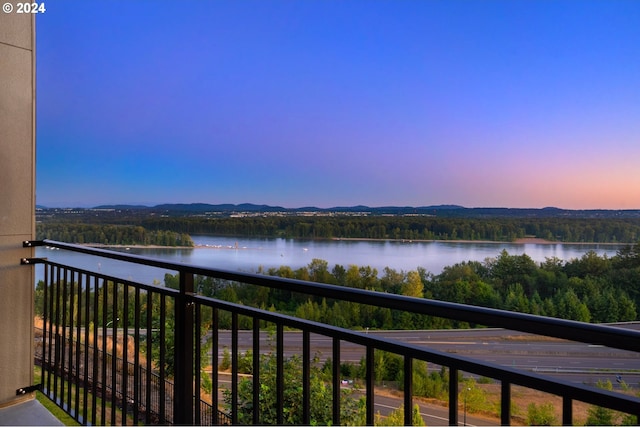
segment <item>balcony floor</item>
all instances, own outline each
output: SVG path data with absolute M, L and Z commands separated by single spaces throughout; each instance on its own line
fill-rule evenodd
M 35 399 L 19 403 L 11 406 L 0 408 L 0 425 L 11 425 L 16 426 L 20 425 L 29 426 L 62 426 L 63 424 L 54 416 L 39 402 Z

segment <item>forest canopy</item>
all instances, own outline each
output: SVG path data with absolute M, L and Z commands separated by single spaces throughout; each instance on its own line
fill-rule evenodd
M 568 242 L 633 243 L 640 239 L 640 221 L 636 219 L 592 219 L 536 218 L 532 219 L 520 218 L 452 218 L 396 216 L 372 216 L 370 217 L 263 217 L 206 219 L 202 218 L 155 218 L 143 220 L 141 224 L 151 230 L 162 229 L 191 234 L 209 234 L 258 237 L 315 238 L 356 238 L 422 240 L 472 240 L 511 241 L 530 236 L 553 241 Z
M 311 217 L 303 216 L 270 216 L 211 218 L 191 217 L 159 217 L 155 216 L 135 217 L 84 217 L 82 221 L 44 220 L 37 224 L 38 236 L 78 243 L 80 239 L 87 243 L 105 243 L 101 233 L 112 243 L 120 233 L 135 244 L 162 244 L 142 242 L 166 238 L 166 232 L 179 233 L 179 241 L 183 235 L 205 234 L 240 237 L 270 237 L 316 239 L 349 238 L 376 239 L 427 240 L 512 241 L 527 237 L 531 237 L 560 242 L 627 243 L 634 243 L 640 240 L 640 219 L 634 218 L 509 218 L 469 218 L 410 216 L 332 216 Z M 118 230 L 115 226 L 129 226 Z M 150 233 L 162 233 L 155 237 Z
M 152 245 L 174 247 L 193 247 L 194 243 L 189 235 L 167 230 L 148 230 L 141 226 L 125 225 L 93 224 L 55 223 L 41 223 L 36 225 L 36 233 L 37 239 L 46 239 L 62 241 L 68 243 L 86 244 L 121 245 Z

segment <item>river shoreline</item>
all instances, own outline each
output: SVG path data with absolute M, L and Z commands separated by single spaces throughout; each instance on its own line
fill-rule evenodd
M 614 246 L 627 245 L 631 245 L 634 243 L 614 242 L 572 242 L 554 241 L 533 237 L 525 237 L 510 241 L 473 240 L 455 239 L 446 240 L 414 239 L 385 239 L 363 238 L 332 238 L 328 240 L 337 241 L 370 241 L 374 242 L 378 241 L 383 242 L 387 241 L 391 242 L 410 243 L 452 243 L 475 244 L 534 244 L 555 245 L 559 244 L 564 245 L 609 245 Z
M 325 260 L 329 266 L 370 266 L 382 274 L 386 267 L 400 271 L 411 271 L 420 267 L 434 274 L 440 274 L 445 268 L 462 262 L 475 261 L 484 262 L 487 258 L 498 258 L 504 248 L 512 255 L 520 255 L 525 253 L 537 263 L 555 257 L 566 262 L 581 258 L 587 251 L 594 251 L 600 256 L 614 257 L 623 245 L 585 244 L 576 245 L 566 244 L 526 244 L 529 240 L 516 244 L 509 242 L 465 242 L 448 240 L 428 243 L 377 242 L 373 241 L 350 242 L 331 239 L 314 240 L 241 238 L 205 235 L 195 235 L 197 247 L 173 247 L 141 245 L 121 245 L 117 246 L 93 245 L 123 254 L 139 255 L 165 260 L 169 262 L 249 272 L 253 273 L 286 266 L 296 269 L 308 266 L 315 259 Z M 155 280 L 162 280 L 164 274 L 145 266 L 122 265 L 120 261 L 90 257 L 44 247 L 36 248 L 36 255 L 53 261 L 77 266 L 90 271 L 110 271 L 115 276 L 126 277 L 150 284 Z
M 173 246 L 151 245 L 142 245 L 138 244 L 126 245 L 117 245 L 94 243 L 87 243 L 79 245 L 101 249 L 107 249 L 111 248 L 124 249 L 126 250 L 131 249 L 184 249 L 194 249 L 198 247 L 198 245 L 190 246 Z
M 570 242 L 554 241 L 533 237 L 526 237 L 517 239 L 513 241 L 473 240 L 455 239 L 448 240 L 426 239 L 387 239 L 365 238 L 340 238 L 336 237 L 325 239 L 310 239 L 320 241 L 348 241 L 411 243 L 450 243 L 473 244 L 507 244 L 524 245 L 528 244 L 545 245 L 596 245 L 611 246 L 632 245 L 633 243 L 616 242 L 618 243 L 608 242 L 604 243 L 600 242 Z M 82 245 L 85 246 L 106 249 L 112 248 L 129 250 L 130 249 L 248 249 L 243 247 L 224 245 L 195 244 L 194 246 L 173 246 L 151 245 L 141 245 L 137 244 L 127 245 L 114 245 L 94 243 L 87 243 Z M 230 236 L 209 236 L 214 237 L 228 238 Z M 310 240 L 292 238 L 292 240 Z M 238 238 L 245 239 L 249 237 L 238 237 Z M 272 238 L 266 237 L 266 239 L 276 239 Z

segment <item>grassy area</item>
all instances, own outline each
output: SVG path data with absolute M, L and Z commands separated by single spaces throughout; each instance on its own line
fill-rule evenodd
M 69 415 L 60 408 L 52 401 L 50 399 L 40 392 L 36 392 L 36 399 L 52 414 L 62 423 L 67 426 L 79 426 L 80 424 Z
M 70 426 L 76 426 L 81 425 L 61 408 L 41 392 L 36 392 L 36 399 L 48 410 L 65 425 Z M 105 420 L 101 420 L 101 414 L 100 409 L 102 405 L 102 399 L 97 396 L 96 405 L 97 411 L 96 415 L 97 419 L 95 425 L 105 425 L 111 421 Z M 42 371 L 42 367 L 34 366 L 34 379 L 35 383 L 42 383 L 41 377 Z M 71 386 L 71 395 L 75 398 L 76 385 L 71 385 L 67 382 L 61 394 L 66 396 L 69 386 Z M 116 409 L 116 423 L 122 424 L 122 410 Z M 107 401 L 105 403 L 107 418 L 111 412 L 111 403 Z M 81 387 L 80 392 L 80 403 L 78 406 L 82 408 L 84 405 L 83 390 Z M 92 401 L 93 395 L 89 392 L 87 396 L 87 405 Z M 73 407 L 73 401 L 68 403 Z M 128 424 L 133 420 L 129 419 Z
M 66 426 L 76 426 L 80 425 L 79 423 L 47 397 L 42 393 L 38 391 L 36 394 L 36 399 L 51 413 Z M 42 383 L 41 378 L 42 370 L 39 366 L 34 366 L 34 382 L 37 384 Z

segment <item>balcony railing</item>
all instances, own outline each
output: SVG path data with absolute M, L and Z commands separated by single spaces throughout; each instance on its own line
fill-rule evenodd
M 332 424 L 341 424 L 341 342 L 354 343 L 364 348 L 366 371 L 363 392 L 366 402 L 365 424 L 372 425 L 375 419 L 374 357 L 379 350 L 403 357 L 404 424 L 412 425 L 414 361 L 424 361 L 447 368 L 449 377 L 448 420 L 450 425 L 458 425 L 459 373 L 464 372 L 497 380 L 501 383 L 500 415 L 503 426 L 511 423 L 511 386 L 518 385 L 562 397 L 562 424 L 573 424 L 573 401 L 579 401 L 638 416 L 640 412 L 640 398 L 439 351 L 420 346 L 194 294 L 194 277 L 198 275 L 335 300 L 340 300 L 558 338 L 640 352 L 640 333 L 636 331 L 465 305 L 268 276 L 197 267 L 111 251 L 45 240 L 25 242 L 25 246 L 41 245 L 179 272 L 179 290 L 144 284 L 49 261 L 43 258 L 22 259 L 22 264 L 44 264 L 44 299 L 42 332 L 36 356 L 42 367 L 42 391 L 82 424 L 239 424 L 240 411 L 247 407 L 239 407 L 239 319 L 250 319 L 252 335 L 251 350 L 255 356 L 270 351 L 275 352 L 277 378 L 274 393 L 276 423 L 283 424 L 288 409 L 285 405 L 285 328 L 301 331 L 302 397 L 300 404 L 301 424 L 311 424 L 311 397 L 312 335 L 329 338 L 331 342 L 332 377 L 329 385 L 332 391 Z M 218 390 L 220 359 L 219 345 L 222 332 L 231 334 L 231 366 L 228 405 L 223 412 Z M 275 409 L 260 407 L 260 357 L 252 357 L 252 423 L 260 424 L 260 412 Z M 203 391 L 207 382 L 201 371 L 203 357 L 210 358 L 213 389 L 208 395 Z M 275 330 L 273 347 L 261 346 L 260 333 L 266 323 Z M 221 316 L 231 317 L 230 331 L 221 331 Z

